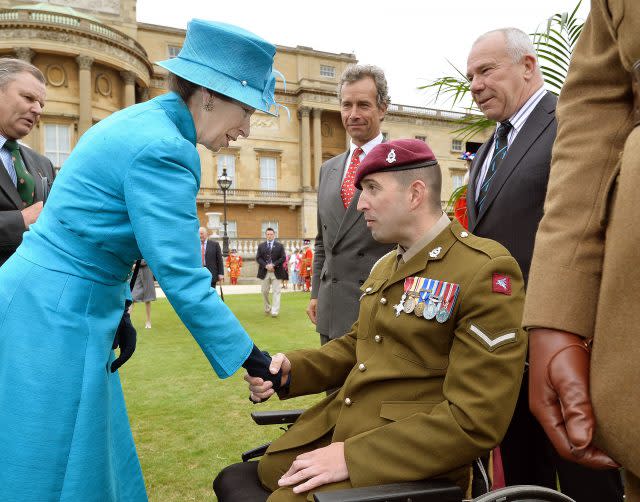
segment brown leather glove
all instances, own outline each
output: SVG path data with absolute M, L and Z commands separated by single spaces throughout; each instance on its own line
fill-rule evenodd
M 541 424 L 552 443 L 560 455 L 566 459 L 594 469 L 604 469 L 620 467 L 617 463 L 599 449 L 592 445 L 592 439 L 595 426 L 595 419 L 589 393 L 590 351 L 584 338 L 574 334 L 545 328 L 536 328 L 529 331 L 529 399 L 531 411 Z

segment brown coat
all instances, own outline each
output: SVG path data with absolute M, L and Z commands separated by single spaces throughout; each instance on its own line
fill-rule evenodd
M 592 0 L 592 8 L 573 56 L 569 74 L 557 107 L 558 135 L 554 148 L 544 216 L 539 227 L 529 281 L 524 326 L 556 328 L 588 337 L 595 335 L 591 368 L 591 392 L 597 420 L 596 443 L 636 475 L 640 475 L 640 428 L 637 424 L 640 408 L 640 271 L 637 249 L 640 238 L 638 191 L 640 185 L 640 130 L 634 129 L 631 67 L 640 59 L 640 3 L 636 0 Z
M 345 453 L 351 484 L 357 486 L 431 478 L 463 468 L 479 455 L 497 444 L 505 432 L 513 411 L 522 375 L 527 343 L 525 332 L 519 328 L 524 297 L 522 276 L 516 262 L 500 244 L 468 234 L 457 222 L 453 222 L 419 253 L 394 271 L 396 259 L 395 250 L 382 258 L 363 285 L 358 319 L 349 333 L 317 349 L 301 350 L 287 354 L 292 364 L 290 397 L 319 392 L 343 385 L 337 393 L 329 396 L 303 414 L 293 427 L 270 446 L 269 453 L 281 452 L 306 445 L 332 431 L 332 441 L 345 441 Z M 404 278 L 416 276 L 459 283 L 460 291 L 451 317 L 443 323 L 403 312 L 398 317 L 393 307 L 402 299 Z M 511 295 L 493 292 L 494 274 L 506 274 L 511 280 Z

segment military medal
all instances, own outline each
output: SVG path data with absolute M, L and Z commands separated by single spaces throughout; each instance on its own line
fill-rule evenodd
M 417 304 L 417 298 L 419 297 L 419 293 L 416 292 L 424 282 L 424 279 L 415 276 L 412 280 L 412 286 L 410 290 L 407 294 L 407 298 L 404 305 L 403 309 L 405 313 L 409 314 L 413 312 Z
M 396 313 L 395 314 L 397 318 L 404 309 L 404 304 L 407 298 L 407 294 L 413 283 L 413 278 L 406 278 L 404 282 L 404 292 L 401 298 L 399 303 L 393 306 Z
M 423 317 L 430 320 L 434 318 L 437 314 L 438 310 L 438 304 L 440 303 L 442 295 L 442 290 L 444 283 L 443 281 L 439 281 L 435 280 L 434 283 L 433 289 L 429 299 L 429 302 L 424 311 Z
M 418 317 L 422 317 L 424 313 L 430 293 L 430 289 L 433 282 L 433 279 L 424 279 L 423 286 L 420 290 L 418 297 L 418 304 L 414 310 L 414 314 Z
M 436 320 L 441 323 L 446 322 L 450 317 L 458 295 L 460 288 L 458 284 L 450 283 L 449 285 L 449 289 L 446 295 L 446 299 L 444 303 L 436 316 Z
M 453 283 L 447 283 L 443 291 L 443 300 L 438 311 L 436 315 L 436 321 L 440 323 L 444 323 L 448 319 L 449 315 L 448 307 L 455 288 Z

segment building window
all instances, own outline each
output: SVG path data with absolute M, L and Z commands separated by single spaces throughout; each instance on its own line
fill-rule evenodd
M 335 78 L 336 73 L 335 68 L 334 66 L 324 65 L 320 65 L 320 75 L 324 77 Z
M 60 168 L 69 156 L 71 149 L 70 126 L 67 124 L 45 124 L 44 128 L 45 142 L 45 155 L 49 158 L 56 169 Z
M 277 238 L 279 234 L 278 229 L 278 221 L 273 220 L 271 221 L 263 221 L 261 225 L 261 235 L 264 236 L 267 228 L 273 228 L 275 232 Z
M 227 236 L 230 238 L 237 238 L 237 222 L 234 220 L 229 221 L 228 219 L 227 224 Z M 224 230 L 224 225 L 222 222 L 222 230 Z
M 168 57 L 171 58 L 177 57 L 177 56 L 181 49 L 181 46 L 172 45 L 168 45 Z
M 260 157 L 259 161 L 260 167 L 260 190 L 277 190 L 277 159 L 274 157 Z
M 423 136 L 417 135 L 416 134 L 415 139 L 418 140 L 422 141 L 426 143 L 426 136 Z
M 453 138 L 451 145 L 451 151 L 454 152 L 462 152 L 463 150 L 463 144 L 462 140 L 454 139 Z
M 452 175 L 452 186 L 453 190 L 455 190 L 464 185 L 464 175 Z
M 235 155 L 221 154 L 216 155 L 217 161 L 217 177 L 219 178 L 222 174 L 224 168 L 226 168 L 228 176 L 232 179 L 232 183 L 230 189 L 236 189 L 235 163 L 236 158 Z

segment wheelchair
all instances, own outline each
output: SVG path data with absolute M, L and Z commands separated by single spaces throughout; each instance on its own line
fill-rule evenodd
M 318 502 L 575 502 L 573 499 L 559 492 L 544 487 L 524 485 L 508 487 L 489 492 L 488 480 L 486 486 L 487 493 L 471 499 L 465 499 L 461 488 L 446 480 L 425 480 L 414 482 L 408 482 L 313 493 L 313 501 Z M 213 482 L 213 488 L 217 493 L 224 484 L 227 502 L 266 502 L 270 493 L 261 486 L 258 479 L 257 462 L 251 460 L 263 456 L 269 445 L 268 443 L 242 453 L 242 463 L 231 465 L 219 473 Z M 285 410 L 279 411 L 252 412 L 251 417 L 257 425 L 289 425 L 295 422 L 304 410 Z

